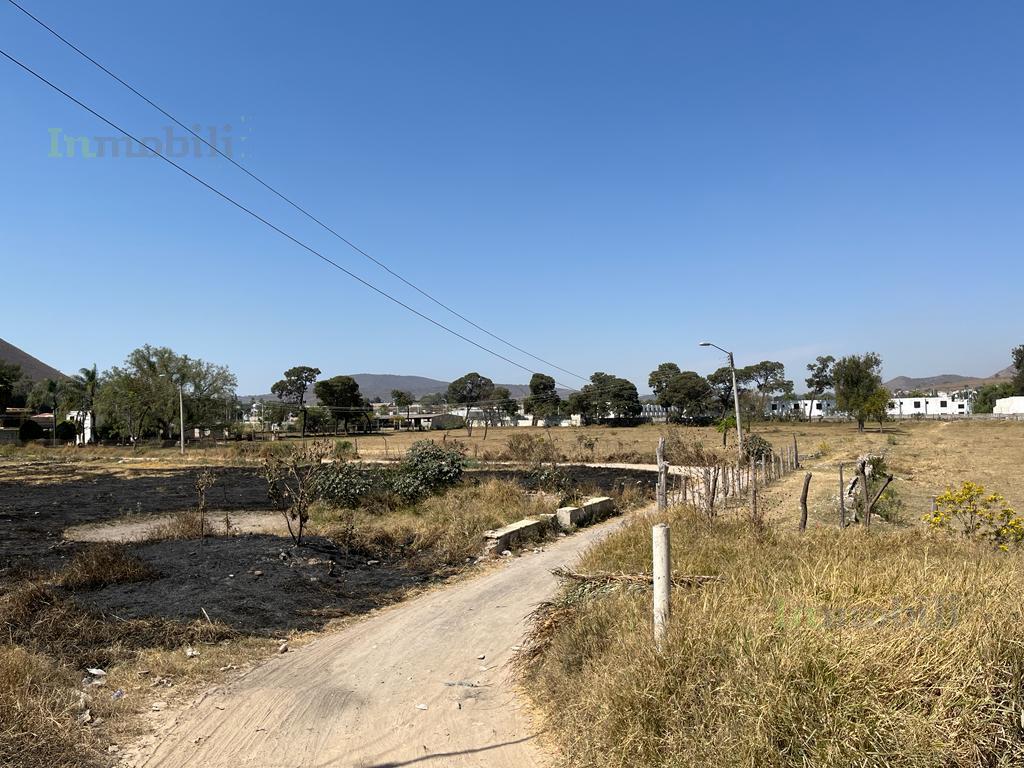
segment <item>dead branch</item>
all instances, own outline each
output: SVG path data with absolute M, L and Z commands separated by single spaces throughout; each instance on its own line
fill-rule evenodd
M 653 585 L 653 576 L 649 574 L 604 573 L 588 574 L 579 573 L 566 568 L 561 567 L 553 570 L 552 574 L 558 578 L 594 584 L 620 584 Z M 720 576 L 708 575 L 673 574 L 672 581 L 674 586 L 698 586 L 706 583 L 723 581 Z

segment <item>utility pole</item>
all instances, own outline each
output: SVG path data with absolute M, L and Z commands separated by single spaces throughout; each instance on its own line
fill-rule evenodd
M 740 413 L 739 399 L 735 365 L 733 353 L 717 345 L 710 342 L 704 341 L 699 344 L 703 347 L 713 347 L 723 352 L 727 355 L 731 372 L 737 436 L 737 447 L 740 465 L 743 461 L 743 442 Z
M 183 384 L 179 384 L 179 404 L 180 426 L 180 452 L 183 457 L 185 454 L 185 435 L 184 431 L 185 427 L 184 417 L 183 396 Z

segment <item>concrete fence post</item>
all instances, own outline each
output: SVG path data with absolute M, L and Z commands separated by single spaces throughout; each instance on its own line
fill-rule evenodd
M 655 642 L 659 650 L 662 648 L 670 617 L 671 561 L 670 527 L 663 523 L 652 527 L 653 545 L 653 621 Z

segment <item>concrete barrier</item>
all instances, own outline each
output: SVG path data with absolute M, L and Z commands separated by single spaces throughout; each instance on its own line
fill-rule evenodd
M 586 523 L 592 524 L 612 515 L 616 512 L 614 501 L 611 497 L 594 497 L 587 500 L 583 503 L 582 508 L 586 515 Z
M 507 550 L 511 550 L 521 546 L 524 542 L 540 537 L 549 523 L 538 519 L 524 519 L 495 530 L 489 530 L 484 533 L 484 538 L 489 540 L 488 549 L 499 553 Z
M 559 527 L 565 529 L 577 526 L 585 525 L 587 521 L 587 514 L 582 507 L 562 507 L 557 510 L 556 515 L 557 522 Z
M 600 521 L 614 514 L 616 510 L 613 499 L 609 497 L 595 497 L 586 500 L 578 507 L 564 507 L 557 510 L 556 515 L 557 523 L 562 529 L 590 525 Z

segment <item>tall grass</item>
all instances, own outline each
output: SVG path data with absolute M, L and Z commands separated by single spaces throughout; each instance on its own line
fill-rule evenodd
M 652 647 L 650 591 L 603 591 L 584 598 L 567 593 L 542 624 L 545 643 L 537 661 L 526 666 L 525 683 L 545 713 L 565 766 L 640 767 L 682 766 L 998 766 L 1024 763 L 1022 724 L 1024 665 L 1024 614 L 1019 599 L 1024 570 L 1020 554 L 1004 555 L 965 541 L 912 530 L 877 532 L 824 530 L 803 536 L 775 533 L 755 535 L 741 523 L 704 524 L 686 510 L 672 512 L 673 566 L 677 572 L 721 575 L 723 582 L 674 591 L 670 632 L 662 653 Z M 650 571 L 650 518 L 607 540 L 588 554 L 580 571 Z
M 525 493 L 517 484 L 508 481 L 490 480 L 477 485 L 467 484 L 409 506 L 377 510 L 373 508 L 341 509 L 318 503 L 311 510 L 311 533 L 327 536 L 344 549 L 372 557 L 383 558 L 417 555 L 417 565 L 429 567 L 456 566 L 481 553 L 483 546 L 483 532 L 529 516 L 552 511 L 552 504 L 541 497 Z

